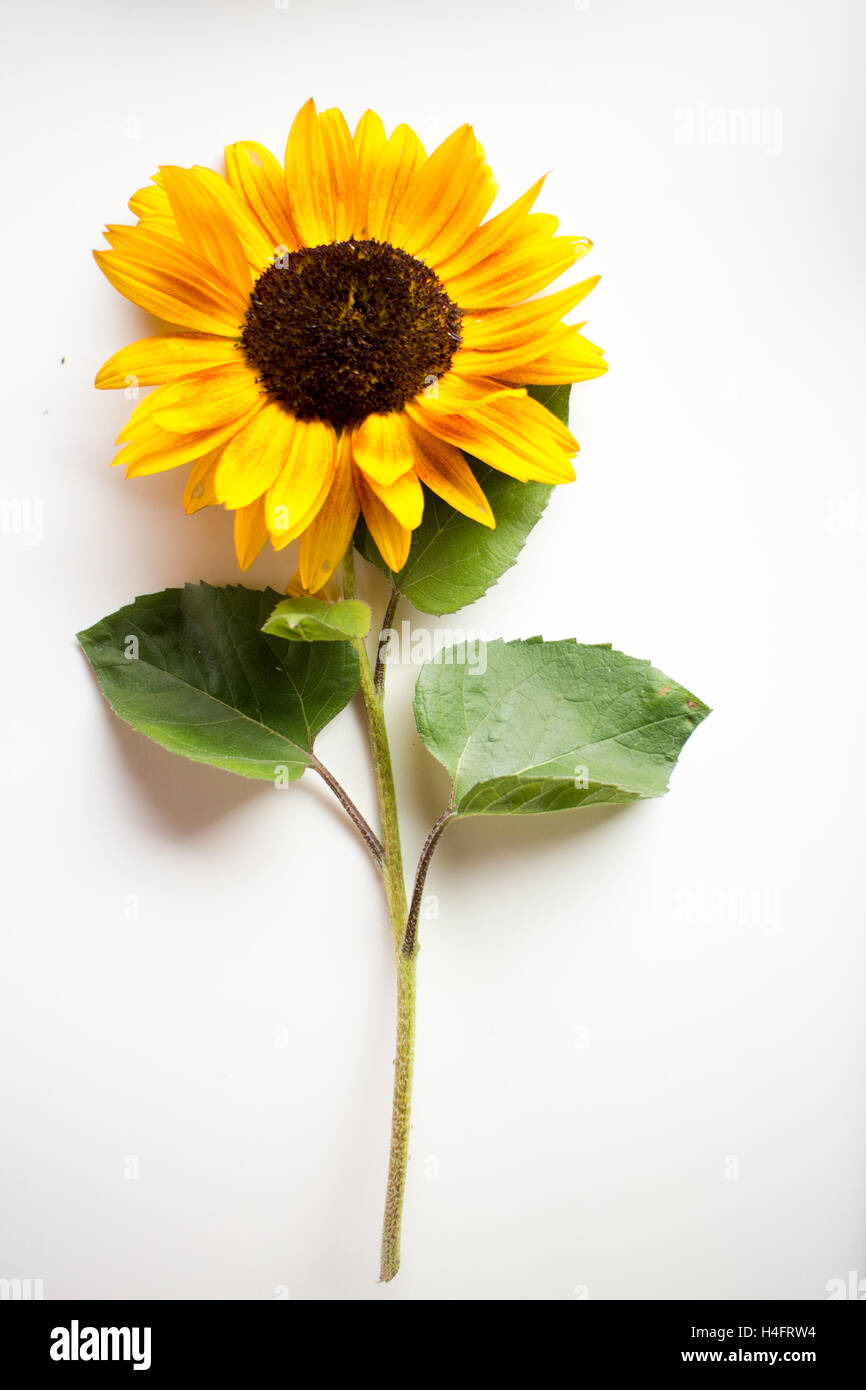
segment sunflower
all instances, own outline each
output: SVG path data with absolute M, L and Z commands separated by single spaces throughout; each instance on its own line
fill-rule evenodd
M 557 235 L 557 219 L 532 211 L 544 180 L 487 221 L 497 186 L 471 127 L 463 125 L 427 156 L 417 136 L 404 124 L 387 137 L 380 118 L 368 110 L 352 135 L 340 110 L 318 111 L 310 100 L 292 124 L 283 167 L 265 147 L 245 140 L 226 148 L 226 177 L 206 168 L 165 166 L 129 202 L 137 225 L 107 227 L 110 250 L 94 253 L 106 277 L 122 294 L 172 327 L 170 332 L 136 342 L 113 355 L 96 377 L 98 388 L 157 387 L 142 398 L 118 439 L 127 476 L 145 475 L 192 463 L 184 497 L 187 512 L 218 503 L 235 512 L 235 541 L 240 567 L 246 569 L 269 539 L 277 551 L 299 537 L 299 586 L 314 593 L 327 581 L 349 546 L 360 511 L 388 567 L 401 569 L 423 512 L 425 487 L 485 527 L 496 522 L 464 452 L 521 481 L 571 482 L 577 443 L 566 427 L 524 389 L 532 383 L 571 383 L 604 373 L 603 353 L 563 319 L 588 294 L 599 277 L 539 298 L 539 294 L 591 248 L 589 240 Z

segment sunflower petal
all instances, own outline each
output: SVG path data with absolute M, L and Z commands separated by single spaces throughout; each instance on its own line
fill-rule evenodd
M 268 490 L 283 466 L 290 451 L 296 423 L 293 417 L 276 402 L 268 402 L 252 418 L 244 428 L 236 433 L 223 450 L 215 480 L 216 493 L 222 503 L 232 509 L 248 505 Z
M 368 109 L 362 116 L 352 137 L 358 163 L 358 196 L 355 233 L 359 240 L 372 236 L 368 226 L 368 215 L 371 184 L 384 159 L 388 142 L 381 119 L 374 111 Z
M 342 113 L 333 108 L 317 115 L 314 103 L 310 99 L 300 111 L 294 122 L 287 142 L 285 166 L 293 223 L 303 243 L 311 246 L 348 239 L 355 224 L 358 190 L 358 164 L 351 136 Z
M 366 486 L 394 516 L 401 525 L 409 530 L 415 529 L 422 520 L 424 505 L 424 496 L 420 481 L 413 470 L 401 476 L 391 485 L 384 487 L 368 476 L 363 474 Z M 356 469 L 356 478 L 361 471 Z
M 276 549 L 280 549 L 300 534 L 313 518 L 328 494 L 336 465 L 338 442 L 334 427 L 322 421 L 296 421 L 289 454 L 281 470 L 268 491 L 266 502 L 266 521 Z
M 191 515 L 206 507 L 218 504 L 214 483 L 216 470 L 219 460 L 220 452 L 217 450 L 195 461 L 188 477 L 184 494 L 184 506 L 187 514 Z
M 504 346 L 515 346 L 528 343 L 533 344 L 539 333 L 556 325 L 589 294 L 601 278 L 596 275 L 577 284 L 552 294 L 523 303 L 482 313 L 464 315 L 462 326 L 462 348 L 471 351 L 498 351 Z
M 223 337 L 193 334 L 157 336 L 143 339 L 131 344 L 115 353 L 101 368 L 95 380 L 95 387 L 102 389 L 117 389 L 131 385 L 146 386 L 173 381 L 197 371 L 230 364 L 237 360 L 237 348 Z
M 447 292 L 465 309 L 489 309 L 515 304 L 545 288 L 571 267 L 591 249 L 591 242 L 584 238 L 553 236 L 550 224 L 556 225 L 556 219 L 542 218 L 539 225 L 530 226 L 525 235 L 518 235 L 506 249 L 460 275 L 444 277 Z M 535 215 L 526 222 L 534 223 Z
M 326 499 L 309 526 L 301 535 L 299 549 L 299 570 L 302 584 L 307 592 L 317 592 L 338 566 L 351 542 L 359 510 L 358 496 L 354 485 L 351 461 L 351 439 L 349 430 L 343 430 L 333 479 Z
M 456 447 L 441 440 L 414 424 L 410 425 L 416 447 L 415 473 L 422 483 L 456 510 L 491 529 L 495 528 L 495 518 L 486 497 L 461 451 Z
M 414 131 L 408 125 L 400 124 L 389 138 L 381 160 L 371 174 L 367 196 L 366 214 L 367 236 L 384 241 L 390 240 L 393 217 L 415 172 L 426 160 L 425 150 Z
M 239 566 L 242 572 L 247 570 L 261 551 L 269 537 L 264 518 L 264 499 L 261 497 L 254 502 L 235 511 L 234 526 L 234 539 Z
M 111 226 L 106 234 L 114 250 L 94 252 L 94 257 L 107 278 L 120 292 L 143 308 L 168 322 L 201 332 L 238 338 L 248 299 L 215 268 L 207 266 L 179 241 L 141 227 Z
M 243 427 L 255 412 L 231 422 L 218 429 L 211 429 L 189 434 L 179 434 L 162 430 L 152 425 L 143 425 L 137 434 L 113 460 L 113 465 L 125 464 L 127 477 L 142 476 L 183 465 L 219 449 Z
M 413 174 L 392 220 L 389 239 L 414 255 L 422 257 L 435 268 L 464 245 L 488 211 L 496 195 L 496 183 L 471 126 L 465 125 L 449 136 Z
M 203 371 L 160 388 L 154 395 L 148 418 L 159 428 L 180 433 L 190 433 L 209 428 L 217 428 L 247 413 L 262 399 L 262 393 L 254 372 L 245 362 L 238 360 L 232 364 Z
M 243 293 L 248 293 L 252 283 L 249 265 L 237 231 L 219 198 L 194 169 L 185 169 L 175 166 L 162 166 L 159 171 L 159 180 L 166 191 L 181 237 L 188 248 L 220 271 L 227 281 Z
M 228 182 L 246 205 L 271 249 L 271 255 L 285 248 L 290 251 L 298 248 L 299 240 L 293 225 L 284 171 L 272 153 L 256 142 L 241 141 L 228 146 L 225 151 Z
M 355 470 L 355 485 L 366 524 L 384 561 L 392 571 L 399 571 L 405 564 L 410 551 L 412 534 L 411 529 L 404 527 L 394 514 L 383 502 L 371 486 L 368 479 L 359 470 Z
M 436 268 L 440 278 L 457 277 L 507 248 L 529 220 L 529 214 L 540 192 L 545 180 L 544 175 L 520 198 L 476 229 L 463 245 L 451 256 L 443 260 Z M 551 219 L 555 229 L 555 219 Z
M 399 477 L 414 468 L 415 452 L 405 421 L 400 413 L 392 413 L 370 415 L 354 430 L 352 440 L 352 451 L 355 464 L 372 480 L 383 486 L 389 486 Z
M 569 459 L 578 449 L 577 442 L 555 416 L 529 396 L 517 399 L 503 397 L 492 401 L 471 413 L 447 415 L 429 409 L 425 403 L 415 402 L 406 407 L 413 420 L 436 436 L 482 460 L 498 470 L 521 481 L 535 480 L 552 483 L 573 481 L 575 475 Z
M 497 375 L 503 379 L 535 384 L 573 383 L 598 377 L 607 372 L 608 366 L 601 349 L 584 337 L 577 329 L 564 326 L 560 339 L 532 359 L 519 365 L 497 368 Z

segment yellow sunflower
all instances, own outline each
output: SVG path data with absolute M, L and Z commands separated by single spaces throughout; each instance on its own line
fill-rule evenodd
M 544 181 L 486 222 L 497 186 L 471 127 L 463 125 L 427 156 L 417 136 L 404 124 L 387 137 L 380 118 L 368 110 L 352 135 L 339 109 L 319 113 L 309 100 L 292 125 L 283 166 L 260 144 L 244 141 L 226 148 L 226 177 L 206 168 L 165 166 L 128 204 L 138 223 L 106 229 L 111 250 L 94 253 L 105 275 L 121 293 L 174 328 L 172 332 L 138 341 L 114 355 L 97 375 L 98 388 L 158 387 L 141 399 L 118 440 L 128 477 L 193 463 L 184 498 L 188 513 L 215 503 L 235 511 L 235 539 L 240 567 L 246 570 L 269 538 L 277 550 L 299 536 L 299 584 L 310 593 L 319 590 L 343 558 L 360 512 L 388 566 L 403 566 L 424 506 L 424 486 L 482 525 L 495 526 L 493 513 L 462 451 L 521 481 L 571 482 L 577 443 L 568 430 L 524 389 L 529 384 L 576 382 L 604 373 L 603 353 L 563 319 L 593 288 L 598 276 L 544 297 L 534 297 L 590 250 L 589 240 L 556 235 L 557 219 L 531 211 Z

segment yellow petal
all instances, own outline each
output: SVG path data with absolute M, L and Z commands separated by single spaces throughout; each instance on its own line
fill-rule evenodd
M 221 452 L 217 450 L 195 461 L 188 477 L 184 494 L 184 506 L 187 514 L 191 515 L 204 508 L 218 503 L 214 485 L 215 474 Z
M 247 570 L 261 551 L 268 537 L 268 533 L 264 518 L 264 498 L 258 500 L 235 511 L 234 528 L 234 539 L 239 566 L 242 572 Z
M 366 524 L 381 555 L 390 569 L 395 572 L 401 570 L 408 557 L 411 544 L 411 530 L 403 526 L 373 490 L 364 474 L 355 470 L 355 484 Z
M 297 421 L 288 458 L 268 491 L 265 513 L 268 528 L 272 535 L 274 548 L 281 549 L 304 530 L 318 510 L 328 493 L 336 464 L 338 443 L 334 427 L 322 421 Z
M 271 250 L 271 256 L 284 248 L 290 251 L 297 249 L 299 242 L 292 220 L 284 171 L 274 156 L 263 146 L 253 141 L 240 141 L 225 148 L 227 179 L 249 209 Z
M 358 188 L 358 166 L 352 139 L 342 113 L 333 108 L 318 115 L 311 99 L 300 111 L 294 122 L 287 142 L 285 168 L 293 223 L 303 243 L 310 246 L 348 239 L 355 224 Z
M 422 520 L 424 501 L 423 489 L 414 471 L 404 474 L 389 486 L 383 487 L 367 475 L 360 474 L 360 470 L 356 470 L 356 482 L 359 475 L 364 477 L 365 485 L 393 515 L 401 526 L 409 530 L 415 529 Z
M 442 276 L 449 295 L 465 309 L 486 309 L 515 304 L 545 288 L 571 267 L 591 249 L 591 243 L 584 238 L 552 236 L 550 224 L 556 226 L 556 219 L 539 217 L 539 225 L 531 226 L 525 236 L 516 236 L 509 246 L 472 269 L 456 276 Z M 534 214 L 526 223 L 533 224 L 536 218 Z
M 367 236 L 383 241 L 390 240 L 392 220 L 414 173 L 426 160 L 424 148 L 414 131 L 404 123 L 394 130 L 376 167 L 371 170 L 367 194 L 366 211 Z
M 235 435 L 256 411 L 218 428 L 189 434 L 178 434 L 162 430 L 152 425 L 143 425 L 134 439 L 123 448 L 113 461 L 114 465 L 126 465 L 127 477 L 141 476 L 162 471 L 193 461 L 219 448 Z
M 437 272 L 442 278 L 457 277 L 507 248 L 527 223 L 529 214 L 545 181 L 543 176 L 519 199 L 479 227 L 457 251 L 437 266 Z M 555 230 L 555 219 L 551 219 Z
M 414 173 L 392 219 L 390 240 L 435 267 L 461 248 L 476 229 L 495 198 L 496 184 L 471 126 L 465 125 L 450 135 Z
M 400 413 L 369 415 L 353 432 L 352 451 L 355 464 L 373 480 L 384 486 L 390 485 L 400 476 L 413 468 L 415 455 L 413 445 L 405 422 Z
M 595 275 L 574 286 L 524 303 L 480 313 L 464 315 L 461 332 L 463 349 L 478 351 L 498 351 L 503 348 L 534 342 L 540 332 L 558 324 L 560 320 L 587 296 L 599 281 L 600 276 Z
M 192 334 L 157 336 L 140 340 L 118 351 L 102 366 L 94 382 L 99 389 L 117 389 L 133 385 L 145 386 L 172 381 L 200 370 L 233 363 L 238 359 L 238 349 L 224 337 Z
M 110 282 L 125 296 L 165 321 L 198 331 L 237 338 L 246 313 L 247 299 L 213 267 L 208 267 L 180 242 L 141 227 L 110 227 L 106 233 L 115 250 L 94 252 L 95 259 Z
M 497 370 L 497 374 L 506 380 L 519 380 L 528 384 L 548 384 L 573 383 L 598 377 L 609 370 L 601 349 L 590 342 L 578 330 L 563 326 L 564 330 L 559 341 L 549 347 L 547 351 L 522 364 Z
M 354 486 L 351 459 L 351 440 L 349 430 L 343 430 L 334 475 L 327 498 L 309 526 L 301 535 L 299 549 L 299 570 L 303 586 L 309 593 L 318 591 L 338 566 L 351 542 L 359 510 L 358 497 Z
M 165 189 L 155 183 L 151 183 L 136 192 L 129 201 L 128 207 L 139 220 L 142 228 L 153 231 L 173 239 L 180 240 L 180 234 Z
M 569 460 L 579 445 L 554 415 L 529 396 L 521 398 L 502 397 L 464 415 L 450 415 L 430 410 L 426 403 L 414 402 L 406 408 L 412 419 L 438 437 L 480 459 L 498 470 L 521 481 L 536 480 L 551 483 L 574 481 L 574 472 Z
M 290 451 L 296 423 L 293 417 L 276 402 L 268 402 L 258 411 L 245 428 L 234 435 L 223 452 L 217 472 L 215 486 L 220 501 L 230 508 L 246 506 L 268 490 L 282 468 Z
M 243 294 L 248 294 L 252 284 L 250 269 L 239 236 L 220 200 L 195 170 L 163 165 L 159 171 L 159 179 L 167 194 L 181 237 L 188 248 L 220 271 L 227 281 L 238 288 Z
M 415 473 L 420 481 L 456 510 L 491 529 L 495 528 L 495 518 L 486 497 L 461 451 L 412 423 L 411 427 L 416 447 Z
M 263 395 L 255 374 L 241 359 L 231 364 L 204 371 L 162 387 L 154 395 L 148 418 L 160 428 L 181 433 L 190 433 L 209 428 L 217 428 L 245 414 L 255 406 Z
M 358 239 L 370 238 L 373 234 L 368 228 L 368 213 L 371 184 L 385 156 L 387 140 L 381 118 L 374 112 L 368 109 L 361 118 L 354 132 L 353 139 L 358 165 L 358 196 L 355 234 Z

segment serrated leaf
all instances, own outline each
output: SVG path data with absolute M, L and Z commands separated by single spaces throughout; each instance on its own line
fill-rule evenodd
M 220 588 L 199 584 L 143 596 L 77 635 L 111 708 L 126 722 L 173 753 L 248 777 L 272 780 L 280 773 L 289 781 L 297 779 L 310 764 L 315 735 L 352 699 L 361 678 L 356 650 L 347 643 L 288 643 L 263 634 L 260 627 L 282 597 L 274 590 L 255 591 L 239 586 Z
M 276 607 L 263 625 L 262 631 L 273 636 L 296 642 L 343 641 L 364 637 L 370 629 L 371 611 L 367 604 L 359 600 L 344 600 L 332 603 L 313 597 L 300 596 L 283 599 Z
M 452 776 L 454 806 L 458 815 L 544 812 L 594 804 L 623 802 L 662 795 L 684 743 L 710 711 L 700 700 L 649 664 L 604 646 L 580 645 L 573 641 L 529 641 L 473 643 L 450 649 L 422 668 L 415 695 L 415 720 L 422 740 Z
M 537 482 L 521 483 L 468 456 L 467 460 L 489 501 L 497 523 L 493 531 L 459 513 L 425 488 L 425 514 L 414 534 L 407 563 L 397 574 L 389 570 L 362 521 L 359 525 L 354 542 L 362 555 L 390 577 L 394 585 L 418 610 L 437 615 L 451 613 L 479 599 L 515 563 L 531 530 L 541 517 L 553 487 Z M 567 423 L 570 385 L 528 387 L 529 393 Z

